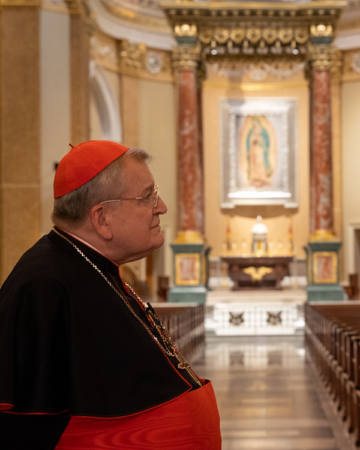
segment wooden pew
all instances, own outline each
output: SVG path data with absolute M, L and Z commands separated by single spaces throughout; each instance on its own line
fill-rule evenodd
M 305 305 L 306 334 L 305 338 L 307 352 L 314 363 L 338 408 L 341 415 L 346 424 L 348 431 L 354 433 L 354 439 L 358 446 L 360 442 L 360 302 L 345 303 L 309 304 Z
M 193 363 L 204 355 L 205 343 L 205 328 L 204 324 L 205 318 L 205 308 L 203 304 L 189 303 L 151 303 L 154 309 L 176 345 L 179 351 L 189 363 Z

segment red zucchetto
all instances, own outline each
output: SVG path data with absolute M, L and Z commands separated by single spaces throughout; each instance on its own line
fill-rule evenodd
M 130 149 L 111 141 L 94 140 L 82 143 L 72 148 L 61 160 L 56 171 L 54 181 L 54 198 L 58 198 L 75 190 L 93 178 L 115 160 Z

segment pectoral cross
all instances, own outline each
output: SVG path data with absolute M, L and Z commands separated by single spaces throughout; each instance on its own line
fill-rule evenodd
M 177 367 L 180 369 L 185 369 L 194 380 L 195 382 L 201 386 L 203 385 L 196 375 L 192 370 L 189 364 L 180 354 L 176 353 L 175 352 L 175 356 L 179 363 Z

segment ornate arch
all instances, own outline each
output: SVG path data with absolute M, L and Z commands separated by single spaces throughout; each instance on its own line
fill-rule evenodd
M 116 97 L 107 80 L 103 69 L 94 61 L 90 61 L 90 87 L 99 115 L 104 139 L 118 142 L 122 142 L 122 133 L 120 115 L 118 103 Z

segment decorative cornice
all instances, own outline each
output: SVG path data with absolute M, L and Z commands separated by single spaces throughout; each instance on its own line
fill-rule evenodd
M 179 44 L 195 44 L 197 40 L 200 44 L 202 53 L 208 61 L 220 56 L 247 57 L 261 57 L 270 56 L 274 59 L 285 56 L 290 58 L 307 54 L 307 44 L 328 45 L 332 42 L 336 27 L 337 21 L 346 3 L 342 1 L 321 1 L 303 2 L 201 2 L 187 1 L 165 2 L 160 3 L 173 30 L 174 35 Z
M 299 18 L 313 22 L 317 18 L 328 18 L 332 21 L 338 19 L 347 2 L 331 0 L 326 1 L 318 0 L 320 1 L 300 2 L 221 2 L 223 1 L 211 2 L 176 1 L 168 2 L 166 1 L 159 3 L 172 24 L 176 21 L 188 20 L 189 16 L 193 18 L 194 23 L 202 23 L 219 19 L 224 22 L 234 22 L 234 19 L 247 21 L 251 20 L 264 21 L 271 19 L 283 20 Z
M 184 70 L 195 69 L 198 67 L 200 59 L 200 46 L 183 45 L 176 47 L 174 47 L 173 52 L 173 68 L 176 70 Z

